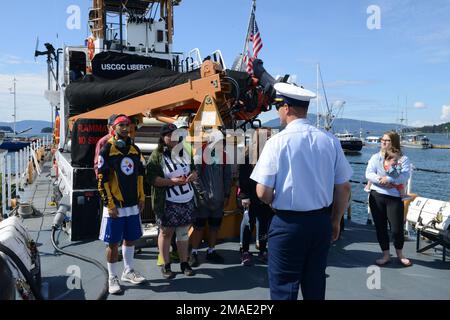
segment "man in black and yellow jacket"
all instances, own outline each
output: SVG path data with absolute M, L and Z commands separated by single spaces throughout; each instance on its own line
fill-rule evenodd
M 107 244 L 107 257 L 109 276 L 109 293 L 116 294 L 122 291 L 117 274 L 118 263 L 118 246 L 123 239 L 123 245 L 122 249 L 124 261 L 124 269 L 121 280 L 135 284 L 142 284 L 146 279 L 134 270 L 134 242 L 142 237 L 142 229 L 140 215 L 144 207 L 145 196 L 143 183 L 144 167 L 141 161 L 141 153 L 138 147 L 134 145 L 129 135 L 131 121 L 127 116 L 118 115 L 113 124 L 113 135 L 102 149 L 98 161 L 98 186 L 104 205 L 102 222 L 100 232 L 100 239 Z

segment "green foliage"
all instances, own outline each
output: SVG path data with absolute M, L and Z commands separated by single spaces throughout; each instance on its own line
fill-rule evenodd
M 46 128 L 42 128 L 41 133 L 52 133 L 53 131 L 54 130 L 50 127 L 44 127 Z
M 426 133 L 445 133 L 450 132 L 450 122 L 446 122 L 448 123 L 439 124 L 441 125 L 425 126 L 419 129 L 420 131 Z

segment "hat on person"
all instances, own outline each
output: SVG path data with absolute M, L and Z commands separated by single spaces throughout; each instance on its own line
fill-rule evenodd
M 123 123 L 130 124 L 131 122 L 129 118 L 125 115 L 118 115 L 115 119 L 112 126 L 114 127 L 121 123 Z
M 117 118 L 117 114 L 112 114 L 108 119 L 108 125 L 111 126 L 113 125 L 116 118 Z
M 173 132 L 176 130 L 177 130 L 177 126 L 173 124 L 166 124 L 162 126 L 160 130 L 160 135 L 163 136 L 164 136 Z
M 292 83 L 277 83 L 273 86 L 276 91 L 276 95 L 275 102 L 278 103 L 285 103 L 293 107 L 302 107 L 306 108 L 309 106 L 310 100 L 316 98 L 316 95 L 311 91 L 307 90 Z

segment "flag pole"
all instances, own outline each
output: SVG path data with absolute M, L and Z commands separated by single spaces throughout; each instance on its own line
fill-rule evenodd
M 256 10 L 256 0 L 252 0 L 252 6 L 250 15 L 249 20 L 248 28 L 247 33 L 245 38 L 245 42 L 243 50 L 241 55 L 242 57 L 240 60 L 238 71 L 242 69 L 242 65 L 244 58 L 245 55 L 248 49 L 248 41 L 249 35 L 251 31 L 252 26 L 252 22 L 254 18 L 254 14 Z

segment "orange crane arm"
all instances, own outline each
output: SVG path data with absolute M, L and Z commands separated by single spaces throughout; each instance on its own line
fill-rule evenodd
M 70 118 L 69 121 L 70 128 L 72 128 L 74 122 L 79 119 L 106 119 L 113 114 L 123 114 L 130 116 L 141 114 L 148 116 L 154 117 L 158 115 L 164 115 L 165 110 L 168 114 L 177 112 L 187 106 L 196 108 L 197 110 L 207 94 L 217 99 L 217 95 L 222 92 L 222 86 L 219 74 L 213 74 L 197 80 L 187 82 L 187 83 L 156 92 L 137 97 L 96 109 Z

